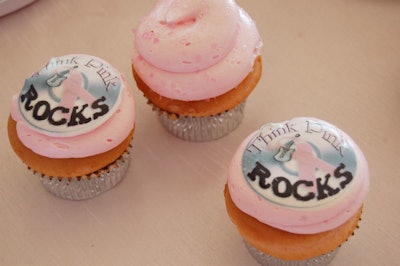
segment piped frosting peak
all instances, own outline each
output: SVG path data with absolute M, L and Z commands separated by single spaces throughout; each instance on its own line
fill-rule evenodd
M 248 14 L 232 0 L 197 0 L 193 1 L 185 0 L 163 0 L 158 2 L 150 14 L 144 18 L 135 31 L 135 43 L 133 59 L 133 64 L 137 73 L 153 90 L 161 95 L 169 98 L 187 101 L 208 99 L 225 93 L 240 83 L 252 69 L 254 60 L 259 54 L 262 43 L 255 24 Z

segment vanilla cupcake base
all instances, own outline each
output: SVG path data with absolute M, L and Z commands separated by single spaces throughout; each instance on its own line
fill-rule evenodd
M 285 260 L 274 257 L 264 253 L 255 248 L 245 241 L 244 240 L 245 245 L 252 256 L 260 265 L 265 266 L 301 266 L 316 265 L 321 266 L 328 265 L 332 261 L 338 250 L 337 249 L 326 254 L 321 255 L 316 257 L 305 260 L 297 261 L 293 260 Z
M 226 135 L 236 128 L 241 122 L 244 115 L 245 101 L 244 101 L 232 109 L 216 115 L 200 117 L 186 116 L 182 116 L 171 118 L 168 113 L 160 111 L 159 114 L 159 119 L 164 128 L 175 136 L 184 140 L 198 142 L 215 140 Z
M 128 149 L 114 162 L 105 168 L 98 171 L 87 176 L 67 178 L 50 177 L 37 172 L 34 174 L 39 177 L 41 183 L 47 190 L 56 196 L 64 199 L 73 200 L 83 200 L 95 197 L 117 185 L 122 180 L 126 173 L 129 165 L 130 157 L 130 149 Z

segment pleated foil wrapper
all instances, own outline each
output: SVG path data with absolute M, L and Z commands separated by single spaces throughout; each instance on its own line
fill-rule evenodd
M 255 248 L 245 241 L 244 241 L 246 246 L 250 253 L 253 257 L 260 265 L 265 266 L 307 266 L 312 265 L 319 266 L 328 265 L 332 260 L 337 253 L 338 249 L 335 250 L 326 254 L 321 255 L 316 257 L 305 260 L 297 261 L 285 260 L 274 257 L 264 253 Z
M 184 140 L 196 142 L 211 141 L 223 137 L 232 131 L 240 124 L 243 119 L 245 104 L 245 100 L 242 103 L 235 107 L 235 108 L 216 115 L 202 117 L 184 116 L 180 116 L 176 118 L 172 118 L 165 112 L 159 111 L 159 118 L 161 123 L 170 133 L 179 138 Z
M 83 200 L 95 197 L 117 185 L 124 177 L 128 168 L 130 159 L 130 149 L 127 149 L 117 160 L 106 167 L 96 172 L 86 176 L 67 178 L 50 177 L 37 172 L 35 175 L 38 176 L 43 186 L 50 192 L 56 196 L 64 199 L 73 200 Z

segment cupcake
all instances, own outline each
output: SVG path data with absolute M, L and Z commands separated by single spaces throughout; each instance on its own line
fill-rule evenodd
M 359 147 L 347 134 L 329 123 L 313 118 L 296 118 L 289 121 L 267 124 L 259 130 L 254 132 L 241 143 L 231 162 L 225 192 L 225 201 L 228 214 L 243 238 L 247 247 L 256 260 L 263 265 L 325 265 L 329 263 L 340 245 L 350 237 L 358 226 L 361 215 L 364 200 L 369 188 L 369 175 L 367 162 Z
M 257 84 L 261 76 L 262 68 L 260 52 L 262 44 L 256 25 L 249 15 L 232 0 L 209 0 L 205 1 L 195 0 L 162 0 L 157 2 L 153 10 L 142 20 L 134 31 L 134 46 L 132 63 L 133 75 L 139 88 L 157 113 L 163 126 L 174 135 L 185 140 L 196 141 L 206 141 L 216 139 L 227 134 L 239 125 L 243 117 L 245 101 Z
M 135 104 L 132 92 L 123 76 L 107 62 L 97 57 L 81 54 L 73 54 L 51 59 L 45 66 L 26 80 L 20 93 L 13 96 L 11 106 L 11 113 L 8 120 L 8 134 L 10 143 L 14 151 L 33 173 L 39 177 L 44 187 L 57 196 L 67 199 L 80 200 L 94 197 L 116 185 L 123 177 L 128 167 L 131 142 L 134 134 L 135 116 Z

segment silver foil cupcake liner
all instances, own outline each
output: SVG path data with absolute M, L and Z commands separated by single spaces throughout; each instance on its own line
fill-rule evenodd
M 245 101 L 244 101 L 232 109 L 216 115 L 202 117 L 184 116 L 180 116 L 175 119 L 170 117 L 167 113 L 161 111 L 159 117 L 161 124 L 171 133 L 175 136 L 184 140 L 198 142 L 215 140 L 226 135 L 237 127 L 242 121 L 244 114 Z
M 265 266 L 301 266 L 316 265 L 320 266 L 329 264 L 335 256 L 338 249 L 322 255 L 312 258 L 305 260 L 297 261 L 285 260 L 274 257 L 264 253 L 255 248 L 245 241 L 244 241 L 246 246 L 250 253 L 253 257 L 260 265 Z
M 56 196 L 64 199 L 73 200 L 83 200 L 95 197 L 112 188 L 120 182 L 125 175 L 129 165 L 130 157 L 129 150 L 127 150 L 114 162 L 108 166 L 96 172 L 86 176 L 67 178 L 50 177 L 39 173 L 35 173 L 39 178 L 43 186 L 50 192 Z

